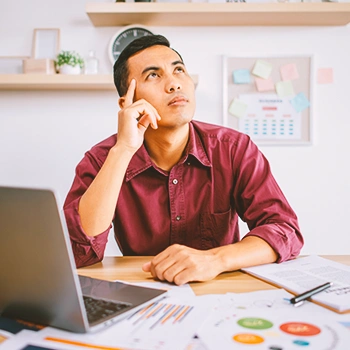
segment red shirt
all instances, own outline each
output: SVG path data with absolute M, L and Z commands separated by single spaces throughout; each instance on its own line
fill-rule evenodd
M 271 173 L 268 162 L 248 136 L 231 129 L 195 121 L 191 121 L 190 127 L 189 141 L 183 156 L 179 162 L 168 172 L 159 169 L 151 160 L 144 146 L 137 151 L 129 163 L 116 206 L 113 224 L 116 239 L 123 255 L 156 255 L 169 246 L 176 243 L 203 250 L 234 243 L 240 240 L 238 221 L 238 216 L 247 223 L 250 230 L 247 236 L 257 236 L 269 243 L 279 256 L 278 263 L 298 255 L 303 244 L 303 239 L 299 230 L 297 218 L 284 196 Z M 108 236 L 109 229 L 94 237 L 87 236 L 82 228 L 78 211 L 79 200 L 97 174 L 105 160 L 111 147 L 115 144 L 117 135 L 113 135 L 92 148 L 77 166 L 75 179 L 64 205 L 64 210 L 77 266 L 86 266 L 102 260 Z

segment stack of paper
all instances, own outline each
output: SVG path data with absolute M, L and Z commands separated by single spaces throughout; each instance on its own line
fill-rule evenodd
M 269 264 L 243 269 L 242 270 L 248 273 L 279 286 L 284 288 L 289 291 L 299 294 L 323 284 L 327 282 L 333 282 L 332 287 L 312 297 L 311 300 L 315 301 L 336 311 L 341 312 L 350 311 L 350 267 L 318 256 L 309 256 L 277 264 Z

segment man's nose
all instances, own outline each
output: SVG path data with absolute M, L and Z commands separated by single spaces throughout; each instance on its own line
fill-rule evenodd
M 181 84 L 176 78 L 172 77 L 173 78 L 170 78 L 166 84 L 166 90 L 169 94 L 170 93 L 181 90 L 182 88 Z

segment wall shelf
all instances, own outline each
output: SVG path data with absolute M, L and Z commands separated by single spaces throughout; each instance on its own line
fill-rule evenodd
M 104 75 L 64 75 L 58 74 L 54 75 L 36 74 L 2 74 L 0 77 L 0 90 L 92 90 L 116 91 L 112 74 Z M 191 75 L 197 87 L 198 79 L 198 75 Z
M 112 75 L 62 75 L 58 74 L 54 75 L 36 74 L 2 74 L 0 77 L 0 90 L 111 90 L 115 90 L 115 88 Z
M 273 26 L 334 26 L 347 25 L 350 21 L 350 3 L 155 3 L 148 3 L 86 3 L 86 12 L 94 26 L 122 26 L 132 24 L 139 24 L 157 26 L 258 26 L 264 25 Z

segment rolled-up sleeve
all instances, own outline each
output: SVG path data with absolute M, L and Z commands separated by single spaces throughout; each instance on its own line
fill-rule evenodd
M 252 236 L 256 236 L 267 242 L 274 250 L 278 255 L 278 263 L 298 256 L 303 245 L 303 238 L 300 231 L 297 216 L 289 204 L 272 174 L 269 164 L 267 160 L 254 143 L 247 138 L 245 143 L 241 144 L 241 148 L 236 154 L 236 158 L 239 162 L 235 176 L 236 183 L 234 189 L 234 198 L 238 213 L 242 220 L 246 222 L 250 230 L 245 237 Z
M 75 260 L 77 267 L 81 267 L 90 265 L 100 261 L 103 259 L 104 253 L 108 238 L 108 234 L 112 225 L 105 231 L 94 237 L 87 236 L 82 227 L 80 217 L 78 210 L 79 202 L 82 196 L 90 185 L 100 169 L 97 159 L 87 152 L 81 162 L 77 165 L 75 177 L 71 188 L 66 198 L 64 205 L 64 212 L 69 233 Z

